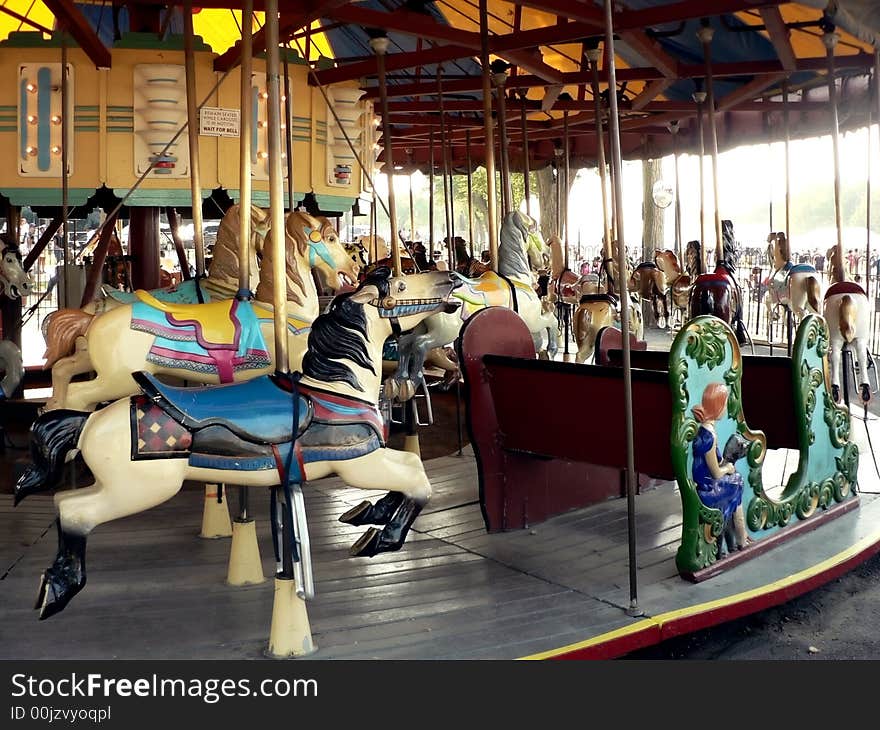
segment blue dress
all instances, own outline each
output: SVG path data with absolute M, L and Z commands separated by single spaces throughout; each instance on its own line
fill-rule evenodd
M 692 445 L 693 457 L 692 475 L 697 487 L 698 495 L 705 506 L 721 510 L 725 522 L 730 519 L 737 507 L 741 504 L 743 491 L 743 479 L 739 473 L 727 474 L 717 479 L 713 478 L 706 460 L 706 455 L 711 448 L 715 439 L 715 434 L 704 426 L 700 426 Z M 716 446 L 716 459 L 720 463 L 722 459 L 720 451 Z

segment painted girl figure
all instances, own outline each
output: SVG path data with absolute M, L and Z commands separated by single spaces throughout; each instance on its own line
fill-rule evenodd
M 742 549 L 750 541 L 747 534 L 742 506 L 743 490 L 744 486 L 742 476 L 737 472 L 733 463 L 723 462 L 715 428 L 715 423 L 727 413 L 728 388 L 723 383 L 711 383 L 704 389 L 700 405 L 693 407 L 693 413 L 700 426 L 692 445 L 693 457 L 692 475 L 700 498 L 704 505 L 722 511 L 725 528 L 723 533 L 728 536 L 728 548 Z M 732 523 L 733 530 L 732 541 L 728 531 Z

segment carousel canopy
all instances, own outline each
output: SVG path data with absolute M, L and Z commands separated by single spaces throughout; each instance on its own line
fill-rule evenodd
M 831 28 L 840 35 L 834 54 L 840 85 L 841 126 L 865 125 L 870 107 L 869 75 L 875 66 L 874 46 L 880 44 L 880 5 L 874 0 L 803 0 L 797 3 L 757 0 L 628 0 L 615 3 L 615 44 L 623 155 L 630 158 L 653 156 L 671 151 L 670 123 L 679 123 L 677 138 L 680 150 L 695 149 L 697 108 L 692 95 L 706 86 L 707 64 L 697 30 L 708 23 L 715 32 L 710 44 L 720 148 L 782 137 L 783 87 L 787 87 L 791 134 L 795 137 L 827 133 L 829 122 L 826 51 L 821 36 Z M 454 168 L 464 167 L 468 131 L 473 164 L 480 163 L 483 140 L 479 5 L 475 0 L 367 0 L 294 0 L 281 4 L 281 39 L 314 64 L 313 84 L 327 85 L 356 79 L 378 103 L 377 64 L 368 40 L 379 33 L 391 39 L 386 59 L 388 103 L 394 161 L 405 169 L 427 166 L 432 140 L 439 138 L 441 89 L 445 130 Z M 599 0 L 488 0 L 488 40 L 490 59 L 506 70 L 506 115 L 512 167 L 521 167 L 525 126 L 531 168 L 549 163 L 562 142 L 563 117 L 567 116 L 573 165 L 595 164 L 596 144 L 592 75 L 586 54 L 598 48 L 599 93 L 607 97 L 603 9 Z M 0 0 L 0 38 L 15 30 L 67 29 L 98 66 L 110 64 L 111 45 L 126 31 L 182 32 L 180 4 L 153 0 L 74 2 L 70 0 Z M 194 14 L 194 29 L 216 53 L 215 69 L 221 71 L 237 64 L 241 0 L 202 0 Z M 264 43 L 261 12 L 255 18 L 255 46 Z

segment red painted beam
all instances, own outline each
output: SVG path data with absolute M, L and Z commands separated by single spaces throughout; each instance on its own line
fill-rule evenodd
M 109 50 L 103 43 L 80 10 L 76 6 L 72 0 L 44 0 L 44 4 L 55 16 L 59 25 L 65 29 L 77 42 L 80 47 L 87 55 L 97 68 L 111 68 L 111 54 Z
M 790 41 L 790 31 L 786 25 L 778 7 L 761 8 L 760 13 L 781 64 L 786 71 L 791 72 L 797 68 L 797 60 Z

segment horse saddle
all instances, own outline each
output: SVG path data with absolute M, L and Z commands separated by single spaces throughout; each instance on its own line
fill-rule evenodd
M 579 303 L 583 304 L 595 302 L 606 302 L 615 307 L 619 307 L 619 298 L 615 295 L 607 293 L 601 293 L 597 294 L 585 294 L 580 297 Z
M 191 279 L 163 289 L 151 290 L 151 295 L 156 299 L 163 302 L 192 303 L 198 302 L 201 295 L 201 301 L 208 302 L 212 299 L 211 294 L 194 279 Z M 141 300 L 137 292 L 127 292 L 116 289 L 108 285 L 103 285 L 102 290 L 105 296 L 122 304 L 130 304 Z
M 146 396 L 173 419 L 193 433 L 214 434 L 216 438 L 226 438 L 222 432 L 254 444 L 282 444 L 293 440 L 292 422 L 294 406 L 292 393 L 273 377 L 265 375 L 244 382 L 202 387 L 179 387 L 167 385 L 148 372 L 139 371 L 131 374 Z M 310 398 L 299 392 L 297 437 L 307 428 L 313 417 L 313 406 Z
M 659 268 L 656 263 L 650 261 L 646 261 L 640 263 L 636 266 L 635 271 L 646 269 L 656 270 Z
M 831 285 L 827 290 L 824 297 L 826 299 L 831 296 L 835 295 L 848 294 L 866 296 L 864 289 L 860 285 L 855 282 L 847 281 L 842 282 L 837 282 Z
M 192 326 L 198 331 L 204 347 L 217 346 L 229 346 L 237 343 L 241 327 L 236 311 L 240 303 L 235 299 L 215 301 L 204 304 L 189 304 L 174 302 L 163 302 L 144 290 L 134 292 L 140 301 L 164 313 L 169 323 L 175 326 Z
M 800 274 L 805 273 L 816 274 L 817 272 L 814 266 L 810 264 L 795 264 L 797 265 L 792 265 L 788 272 L 789 276 L 795 274 Z

